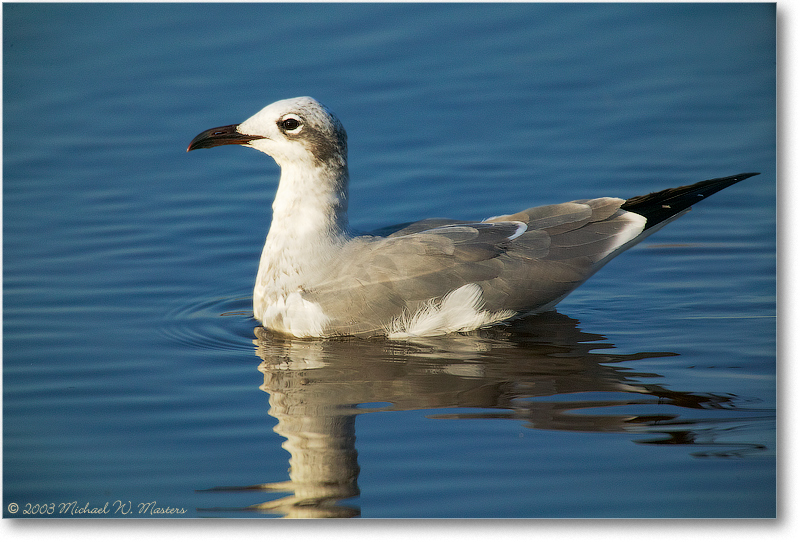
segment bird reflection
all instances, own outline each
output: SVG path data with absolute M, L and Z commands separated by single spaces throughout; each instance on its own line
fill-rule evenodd
M 678 355 L 668 352 L 621 354 L 602 336 L 580 331 L 577 321 L 554 311 L 522 319 L 506 327 L 497 327 L 459 335 L 403 342 L 374 339 L 307 340 L 279 336 L 259 326 L 254 342 L 264 380 L 261 389 L 269 394 L 270 415 L 279 421 L 273 430 L 286 439 L 283 446 L 291 455 L 288 481 L 240 487 L 217 487 L 210 491 L 255 491 L 287 494 L 282 497 L 239 509 L 291 517 L 354 517 L 361 511 L 346 500 L 359 495 L 355 421 L 357 415 L 384 411 L 448 409 L 429 418 L 465 419 L 474 418 L 518 419 L 529 428 L 569 431 L 655 433 L 660 437 L 639 442 L 657 444 L 693 444 L 698 433 L 690 428 L 697 420 L 678 419 L 679 414 L 656 414 L 642 405 L 668 405 L 688 409 L 730 408 L 734 397 L 673 391 L 642 381 L 659 375 L 633 371 L 620 364 L 629 361 Z

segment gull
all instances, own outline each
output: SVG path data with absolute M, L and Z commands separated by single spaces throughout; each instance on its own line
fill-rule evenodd
M 249 146 L 272 157 L 282 170 L 273 205 L 272 221 L 261 256 L 253 293 L 253 315 L 267 329 L 297 337 L 382 336 L 398 339 L 471 331 L 529 314 L 550 310 L 606 263 L 689 210 L 691 206 L 714 193 L 758 173 L 743 173 L 629 198 L 601 197 L 535 207 L 479 221 L 428 219 L 381 230 L 382 235 L 354 235 L 348 226 L 348 188 L 347 137 L 343 125 L 329 109 L 309 96 L 273 102 L 242 123 L 205 130 L 192 140 L 186 151 L 231 144 Z

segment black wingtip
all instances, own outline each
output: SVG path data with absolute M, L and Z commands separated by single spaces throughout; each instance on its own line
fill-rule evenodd
M 642 215 L 647 219 L 646 229 L 656 225 L 672 217 L 711 195 L 743 180 L 759 174 L 760 173 L 742 173 L 735 175 L 703 181 L 693 184 L 664 190 L 641 196 L 636 196 L 625 201 L 622 205 L 622 209 Z

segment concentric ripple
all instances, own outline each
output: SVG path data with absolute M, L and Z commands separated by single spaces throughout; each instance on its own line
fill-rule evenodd
M 177 307 L 166 316 L 165 325 L 158 331 L 172 341 L 196 348 L 214 350 L 252 350 L 253 329 L 257 324 L 252 315 L 251 296 L 236 293 L 228 296 L 198 299 L 186 305 Z

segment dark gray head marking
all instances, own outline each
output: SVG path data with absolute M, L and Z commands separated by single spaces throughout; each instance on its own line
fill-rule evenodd
M 346 161 L 347 151 L 347 136 L 344 128 L 338 119 L 320 104 L 323 110 L 317 111 L 312 109 L 288 113 L 284 115 L 277 121 L 277 125 L 282 134 L 288 138 L 302 143 L 315 158 L 316 164 L 324 164 L 333 162 L 342 167 Z

